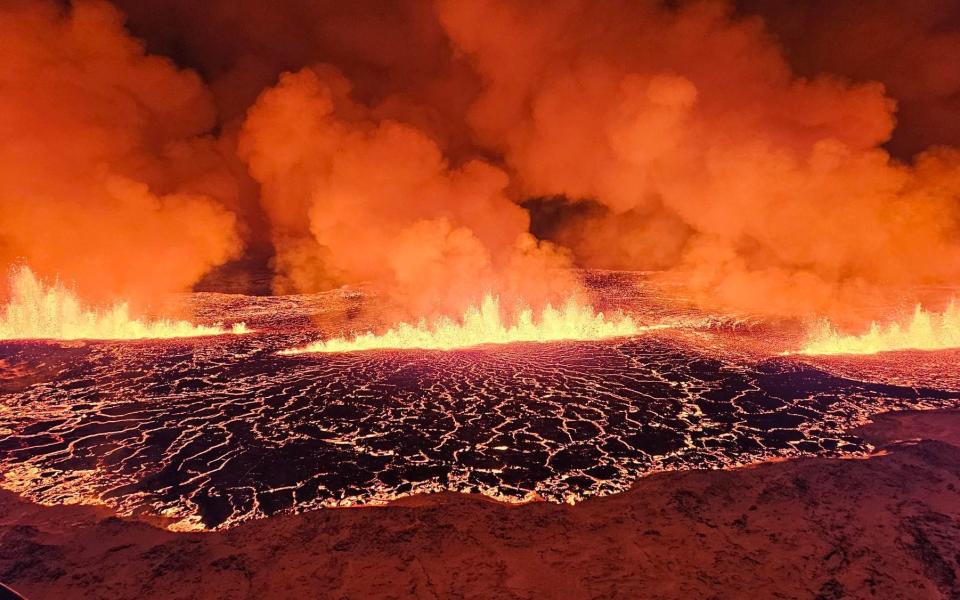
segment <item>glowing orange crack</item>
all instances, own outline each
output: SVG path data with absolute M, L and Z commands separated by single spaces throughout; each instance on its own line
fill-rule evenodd
M 21 267 L 12 271 L 10 279 L 11 296 L 7 304 L 0 309 L 0 340 L 37 339 L 77 340 L 82 339 L 123 340 L 148 339 L 162 339 L 249 333 L 244 322 L 229 327 L 195 325 L 185 321 L 161 320 L 143 320 L 131 318 L 127 304 L 120 302 L 107 309 L 99 310 L 83 306 L 76 294 L 59 284 L 45 286 L 28 267 Z
M 379 335 L 369 332 L 350 338 L 338 338 L 315 342 L 304 347 L 280 351 L 284 355 L 311 353 L 350 352 L 381 349 L 411 349 L 450 350 L 488 344 L 502 344 L 518 342 L 542 342 L 568 340 L 596 340 L 635 335 L 650 330 L 667 328 L 671 325 L 638 326 L 630 317 L 620 317 L 612 320 L 571 298 L 559 310 L 548 305 L 537 316 L 532 309 L 524 309 L 517 312 L 512 324 L 503 321 L 498 297 L 487 295 L 479 306 L 468 307 L 459 323 L 447 317 L 441 317 L 429 325 L 424 319 L 417 324 L 402 323 Z

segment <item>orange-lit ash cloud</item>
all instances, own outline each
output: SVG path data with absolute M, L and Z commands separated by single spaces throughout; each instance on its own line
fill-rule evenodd
M 952 67 L 935 65 L 939 50 L 952 57 L 959 34 L 939 31 L 950 16 L 940 1 L 890 3 L 853 27 L 851 2 L 811 4 L 809 9 L 726 1 L 453 0 L 343 3 L 330 0 L 284 0 L 275 3 L 165 0 L 77 1 L 64 8 L 44 0 L 14 0 L 0 9 L 0 48 L 10 60 L 0 82 L 0 267 L 21 259 L 42 274 L 76 282 L 83 296 L 122 297 L 144 302 L 159 292 L 187 288 L 212 268 L 240 254 L 244 242 L 271 245 L 275 292 L 315 291 L 345 284 L 374 282 L 411 318 L 458 315 L 491 292 L 508 308 L 524 302 L 537 309 L 579 293 L 570 266 L 657 270 L 710 310 L 795 317 L 827 317 L 846 327 L 882 317 L 861 307 L 916 300 L 901 290 L 960 282 L 960 151 L 933 147 L 914 156 L 887 154 L 901 97 L 909 130 L 892 141 L 900 149 L 954 138 L 934 135 L 922 107 L 946 120 L 958 80 Z M 882 41 L 882 56 L 894 55 L 882 32 L 901 42 L 896 63 L 868 56 L 863 31 Z M 814 23 L 810 41 L 790 37 L 791 23 Z M 755 13 L 769 17 L 775 35 Z
M 498 1 L 440 0 L 439 13 L 452 38 L 485 78 L 485 88 L 468 116 L 479 139 L 502 152 L 525 195 L 591 199 L 603 209 L 585 218 L 575 212 L 558 234 L 589 264 L 635 268 L 666 268 L 685 283 L 701 303 L 724 309 L 787 315 L 833 314 L 842 317 L 865 297 L 913 284 L 960 281 L 960 245 L 957 232 L 960 157 L 954 149 L 934 149 L 918 157 L 913 165 L 897 163 L 880 146 L 893 130 L 895 103 L 877 83 L 855 83 L 827 75 L 806 79 L 796 77 L 759 19 L 732 19 L 729 5 L 719 2 L 690 2 L 670 11 L 657 2 L 588 2 L 569 0 L 542 5 Z
M 493 290 L 513 304 L 520 300 L 536 304 L 559 299 L 575 290 L 566 254 L 549 242 L 536 241 L 528 232 L 529 220 L 525 211 L 506 196 L 509 179 L 503 170 L 478 159 L 454 166 L 445 158 L 436 143 L 420 129 L 393 120 L 379 119 L 349 97 L 349 82 L 328 67 L 282 75 L 278 85 L 264 93 L 249 112 L 240 137 L 240 153 L 262 186 L 262 201 L 274 231 L 281 291 L 313 291 L 344 282 L 376 281 L 386 285 L 394 298 L 417 315 L 457 311 Z
M 44 277 L 58 276 L 77 285 L 84 297 L 107 301 L 119 296 L 145 305 L 156 293 L 189 288 L 205 271 L 237 254 L 241 247 L 234 216 L 228 207 L 236 195 L 236 182 L 225 166 L 216 140 L 204 135 L 215 123 L 214 105 L 204 83 L 193 73 L 180 70 L 167 58 L 146 55 L 140 45 L 123 28 L 121 13 L 105 2 L 79 1 L 62 10 L 51 2 L 13 0 L 0 6 L 0 53 L 4 64 L 0 77 L 0 269 L 22 260 Z
M 888 93 L 898 101 L 897 119 L 898 127 L 889 146 L 896 154 L 908 156 L 936 144 L 960 145 L 960 120 L 955 118 L 960 106 L 960 4 L 952 0 L 889 0 L 869 3 L 856 0 L 738 0 L 741 12 L 761 15 L 769 29 L 783 46 L 790 61 L 800 73 L 811 74 L 826 71 L 860 80 L 875 80 L 885 83 Z

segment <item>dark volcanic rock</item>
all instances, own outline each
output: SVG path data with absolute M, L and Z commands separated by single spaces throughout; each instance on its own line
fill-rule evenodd
M 882 410 L 959 405 L 960 394 L 936 389 L 866 383 L 836 376 L 801 363 L 781 359 L 757 362 L 711 355 L 662 336 L 603 342 L 519 345 L 448 352 L 383 352 L 285 357 L 275 351 L 295 344 L 289 337 L 265 333 L 247 337 L 132 344 L 88 343 L 82 349 L 36 344 L 0 344 L 0 358 L 19 366 L 27 381 L 8 380 L 0 398 L 0 460 L 10 486 L 42 502 L 101 501 L 125 515 L 148 514 L 188 518 L 190 526 L 221 527 L 252 518 L 331 505 L 383 502 L 404 494 L 445 490 L 484 493 L 513 501 L 535 496 L 560 503 L 625 490 L 637 477 L 657 470 L 733 466 L 779 456 L 859 454 L 869 449 L 858 436 L 844 436 L 844 428 Z
M 0 576 L 30 598 L 132 598 L 173 600 L 192 598 L 531 598 L 576 600 L 580 598 L 874 598 L 912 600 L 957 598 L 960 563 L 960 410 L 881 415 L 859 434 L 881 448 L 867 459 L 803 458 L 726 471 L 689 471 L 652 475 L 622 494 L 590 499 L 574 507 L 544 503 L 509 506 L 472 497 L 447 494 L 404 498 L 389 507 L 316 511 L 252 521 L 221 532 L 179 534 L 136 522 L 104 517 L 104 509 L 82 506 L 41 507 L 0 491 Z

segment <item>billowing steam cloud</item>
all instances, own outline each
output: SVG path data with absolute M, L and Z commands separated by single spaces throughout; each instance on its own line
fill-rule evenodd
M 907 157 L 935 144 L 960 145 L 960 120 L 956 116 L 960 110 L 960 4 L 952 0 L 886 0 L 882 2 L 863 2 L 859 0 L 739 0 L 740 10 L 761 15 L 769 29 L 785 47 L 785 52 L 791 63 L 800 73 L 813 75 L 825 71 L 861 80 L 883 81 L 890 95 L 897 99 L 897 130 L 888 146 L 898 156 Z
M 143 293 L 186 286 L 239 251 L 239 235 L 271 241 L 277 291 L 311 291 L 348 282 L 371 281 L 384 285 L 411 313 L 456 312 L 488 291 L 535 304 L 571 293 L 570 260 L 581 266 L 658 270 L 683 284 L 704 306 L 769 314 L 851 316 L 858 305 L 902 287 L 960 282 L 960 153 L 943 146 L 908 156 L 922 141 L 953 142 L 947 126 L 931 134 L 955 99 L 960 79 L 949 67 L 933 68 L 932 55 L 957 52 L 957 34 L 933 32 L 947 19 L 941 3 L 892 2 L 867 20 L 843 19 L 856 2 L 813 3 L 807 12 L 786 5 L 725 1 L 447 0 L 402 2 L 291 0 L 276 3 L 172 0 L 116 0 L 152 52 L 171 55 L 188 72 L 145 52 L 122 28 L 119 13 L 100 3 L 75 2 L 66 14 L 39 0 L 19 0 L 0 11 L 0 44 L 13 61 L 0 90 L 0 127 L 4 136 L 0 186 L 0 263 L 23 257 L 43 273 L 57 271 L 90 287 Z M 787 26 L 815 13 L 898 33 L 897 62 L 871 56 L 860 38 L 843 40 L 846 25 L 825 25 L 801 39 Z M 893 139 L 899 97 L 914 130 Z M 769 30 L 756 11 L 771 19 L 777 38 Z
M 108 299 L 118 295 L 145 303 L 156 293 L 186 288 L 210 268 L 238 253 L 239 242 L 232 213 L 223 207 L 235 197 L 237 184 L 225 165 L 216 139 L 198 137 L 212 127 L 215 117 L 210 95 L 196 75 L 178 70 L 168 59 L 144 55 L 143 48 L 124 31 L 121 16 L 109 3 L 80 1 L 64 12 L 51 3 L 15 0 L 0 5 L 0 52 L 4 63 L 0 73 L 0 267 L 24 261 L 45 277 L 59 276 L 77 284 L 84 296 Z
M 949 280 L 960 276 L 960 246 L 957 239 L 958 154 L 937 149 L 920 157 L 913 168 L 893 162 L 878 145 L 887 140 L 894 125 L 894 103 L 876 83 L 854 84 L 827 75 L 810 80 L 795 78 L 758 19 L 732 20 L 724 3 L 701 2 L 668 11 L 655 2 L 553 2 L 545 13 L 543 6 L 495 0 L 441 0 L 440 15 L 451 36 L 487 81 L 485 89 L 468 116 L 482 142 L 502 151 L 526 195 L 594 199 L 606 210 L 598 217 L 571 220 L 561 236 L 591 262 L 630 267 L 670 267 L 705 301 L 728 308 L 781 313 L 836 312 L 879 287 Z
M 569 291 L 566 256 L 547 242 L 537 242 L 528 232 L 527 213 L 504 195 L 509 179 L 504 171 L 476 159 L 452 168 L 433 141 L 419 129 L 394 121 L 373 119 L 366 108 L 349 99 L 349 83 L 329 68 L 284 75 L 276 87 L 264 93 L 249 113 L 240 140 L 240 154 L 249 162 L 252 174 L 262 185 L 262 201 L 273 226 L 282 288 L 311 291 L 342 282 L 385 282 L 404 305 L 421 314 L 457 310 L 493 291 L 519 302 L 556 301 Z

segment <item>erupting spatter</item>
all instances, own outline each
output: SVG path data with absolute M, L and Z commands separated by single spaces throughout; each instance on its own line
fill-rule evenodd
M 430 325 L 423 319 L 416 325 L 402 323 L 380 335 L 369 332 L 350 338 L 337 338 L 313 343 L 305 347 L 285 350 L 280 354 L 289 355 L 314 352 L 348 352 L 381 349 L 414 349 L 447 350 L 490 344 L 501 344 L 517 342 L 541 342 L 567 340 L 597 340 L 635 335 L 644 331 L 670 327 L 666 324 L 639 326 L 629 316 L 612 320 L 573 299 L 568 300 L 560 310 L 548 305 L 536 318 L 533 310 L 528 308 L 518 311 L 512 324 L 505 323 L 501 316 L 499 298 L 488 294 L 478 307 L 473 305 L 465 311 L 461 323 L 442 316 Z
M 99 310 L 84 306 L 74 292 L 57 283 L 47 286 L 27 267 L 23 266 L 14 270 L 10 277 L 11 297 L 0 313 L 0 340 L 25 339 L 52 339 L 63 340 L 96 339 L 113 340 L 160 339 L 249 333 L 245 323 L 237 323 L 228 329 L 218 326 L 195 325 L 186 321 L 158 320 L 149 321 L 131 318 L 127 303 L 119 302 L 107 309 Z
M 839 333 L 829 321 L 821 321 L 804 348 L 798 354 L 817 355 L 860 354 L 872 354 L 880 352 L 902 350 L 938 350 L 960 347 L 960 307 L 954 299 L 941 313 L 927 311 L 917 304 L 910 321 L 901 323 L 895 322 L 884 325 L 873 322 L 867 332 L 861 335 L 846 335 Z

